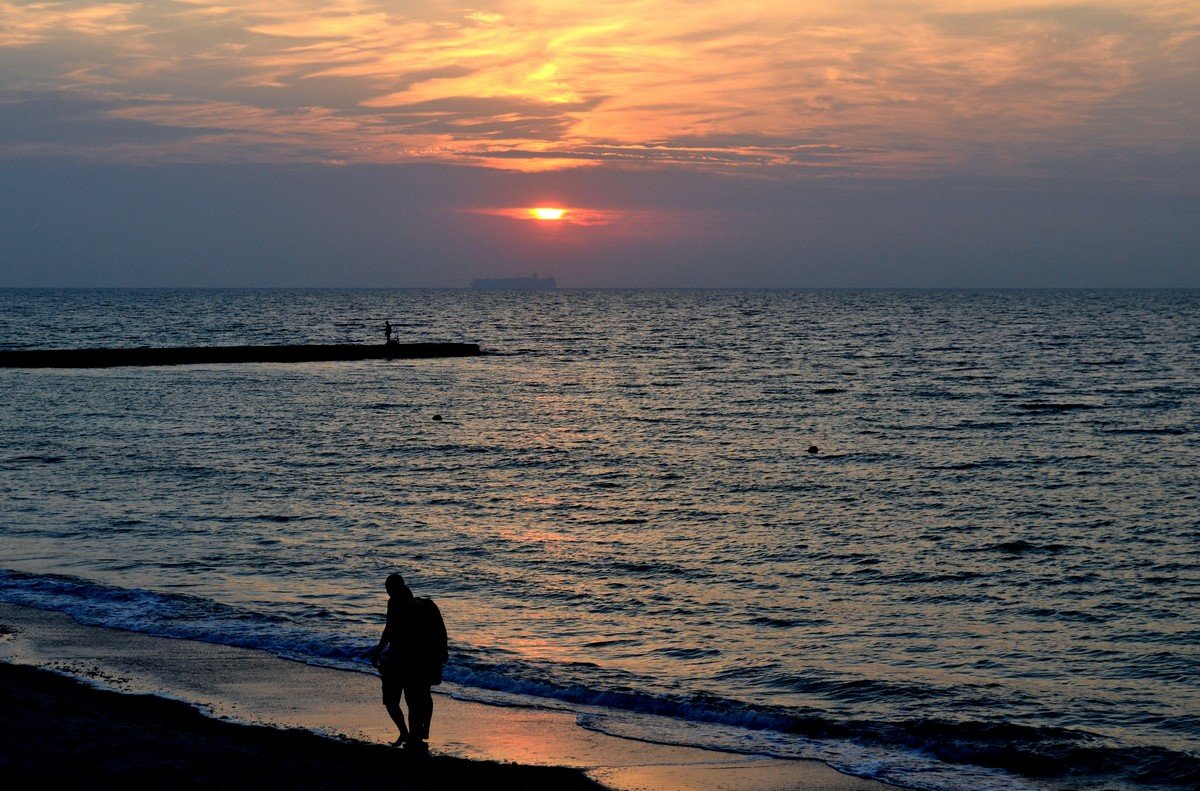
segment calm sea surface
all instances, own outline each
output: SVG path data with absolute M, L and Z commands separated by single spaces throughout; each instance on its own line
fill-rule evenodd
M 823 760 L 847 771 L 926 789 L 1200 786 L 1200 292 L 563 291 L 539 293 L 395 290 L 337 291 L 100 291 L 0 291 L 0 348 L 380 342 L 385 318 L 408 340 L 478 341 L 495 354 L 473 359 L 0 372 L 0 600 L 64 611 L 85 622 L 254 647 L 317 663 L 361 668 L 382 624 L 384 575 L 394 570 L 440 603 L 452 636 L 449 688 L 466 698 L 574 709 L 582 725 L 619 735 Z

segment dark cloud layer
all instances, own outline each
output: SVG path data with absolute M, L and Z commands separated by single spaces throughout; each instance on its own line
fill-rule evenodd
M 15 92 L 0 96 L 0 150 L 9 147 L 58 145 L 69 151 L 77 149 L 84 142 L 94 148 L 115 145 L 136 145 L 172 143 L 190 139 L 205 134 L 206 130 L 163 125 L 111 116 L 112 111 L 132 106 L 130 101 L 58 93 Z

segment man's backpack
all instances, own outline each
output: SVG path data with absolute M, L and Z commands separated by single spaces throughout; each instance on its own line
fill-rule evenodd
M 445 625 L 439 609 L 430 598 L 416 598 L 415 602 L 419 616 L 418 638 L 431 678 L 431 686 L 442 683 L 442 665 L 448 660 L 448 640 Z

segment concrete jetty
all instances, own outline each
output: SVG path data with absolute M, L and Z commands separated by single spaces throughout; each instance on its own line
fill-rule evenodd
M 283 363 L 369 360 L 376 359 L 414 359 L 477 356 L 482 352 L 477 344 L 459 343 L 390 343 L 369 345 L 357 344 L 334 344 L 144 348 L 53 349 L 47 350 L 0 350 L 0 368 L 102 368 L 126 366 L 152 366 L 266 362 Z

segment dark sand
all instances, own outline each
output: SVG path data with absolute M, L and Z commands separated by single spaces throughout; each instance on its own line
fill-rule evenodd
M 400 789 L 464 789 L 495 788 L 597 791 L 603 788 L 576 769 L 525 766 L 436 755 L 410 755 L 391 747 L 322 737 L 306 730 L 235 724 L 207 717 L 186 703 L 148 695 L 130 695 L 92 688 L 76 680 L 37 668 L 0 664 L 0 774 L 8 788 L 52 787 L 61 783 L 78 783 L 90 788 L 117 785 L 187 788 L 242 788 L 256 786 L 302 790 L 354 786 Z

